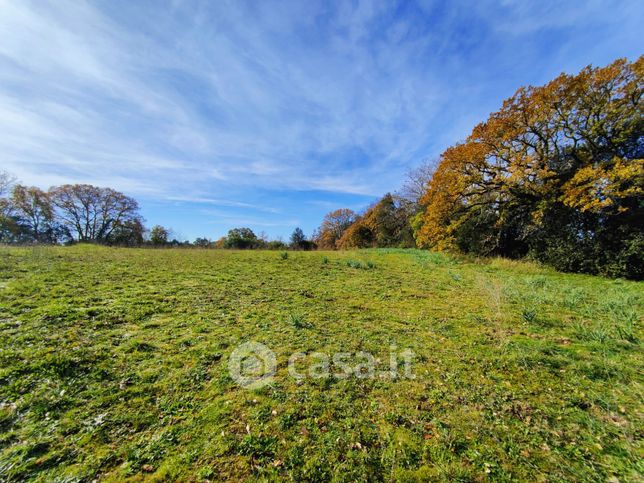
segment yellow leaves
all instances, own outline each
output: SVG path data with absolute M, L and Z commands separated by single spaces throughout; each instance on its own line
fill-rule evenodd
M 634 208 L 633 198 L 644 195 L 644 165 L 641 159 L 628 159 L 637 148 L 641 127 L 642 78 L 644 74 L 643 56 L 632 64 L 622 58 L 603 68 L 587 67 L 576 75 L 562 74 L 544 86 L 521 88 L 484 122 L 477 125 L 465 141 L 449 148 L 442 155 L 439 164 L 420 202 L 427 210 L 413 222 L 414 234 L 419 245 L 439 249 L 453 248 L 456 243 L 460 246 L 482 246 L 486 244 L 511 243 L 537 229 L 548 230 L 547 224 L 553 223 L 552 213 L 563 213 L 561 204 L 580 212 L 614 215 Z M 498 241 L 504 228 L 508 227 L 504 241 Z
M 326 214 L 316 236 L 315 240 L 319 248 L 324 249 L 334 249 L 338 248 L 338 243 L 342 236 L 349 227 L 357 221 L 358 217 L 356 213 L 349 209 L 338 209 Z
M 366 241 L 370 241 L 371 234 L 369 230 L 362 222 L 362 220 L 358 220 L 346 229 L 342 236 L 337 242 L 337 247 L 341 249 L 364 248 L 370 245 Z
M 611 207 L 620 200 L 631 197 L 642 196 L 644 192 L 644 159 L 626 160 L 619 158 L 613 158 L 611 165 L 588 166 L 578 170 L 574 177 L 563 186 L 563 193 L 561 199 L 567 206 L 578 209 L 583 212 L 598 212 Z M 618 207 L 616 211 L 621 212 L 628 210 L 623 207 Z

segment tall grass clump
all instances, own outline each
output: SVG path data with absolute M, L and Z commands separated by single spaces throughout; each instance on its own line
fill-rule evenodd
M 360 261 L 351 259 L 347 261 L 347 266 L 351 268 L 358 269 L 363 269 L 367 270 L 375 268 L 375 264 L 371 261 L 365 262 L 364 263 Z
M 288 315 L 288 323 L 296 329 L 310 328 L 311 324 L 306 321 L 305 317 L 301 314 L 293 313 Z

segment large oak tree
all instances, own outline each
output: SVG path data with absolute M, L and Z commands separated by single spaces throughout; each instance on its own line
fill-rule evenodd
M 642 199 L 644 192 L 644 156 L 643 121 L 641 100 L 644 80 L 644 59 L 630 63 L 622 59 L 602 68 L 586 68 L 576 75 L 563 74 L 544 86 L 522 88 L 485 122 L 477 126 L 465 141 L 445 151 L 421 201 L 426 208 L 416 226 L 416 239 L 421 246 L 443 249 L 455 248 L 482 255 L 495 254 L 514 257 L 530 254 L 563 269 L 642 277 L 644 242 L 641 225 L 644 215 Z
M 138 204 L 136 200 L 110 188 L 105 188 L 84 184 L 73 184 L 50 188 L 49 195 L 53 204 L 57 209 L 60 220 L 74 233 L 79 241 L 86 242 L 92 241 L 101 242 L 107 241 L 115 228 L 129 222 L 140 219 Z

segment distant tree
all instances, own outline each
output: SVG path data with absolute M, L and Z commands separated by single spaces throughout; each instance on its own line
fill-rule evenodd
M 297 226 L 291 235 L 290 238 L 291 247 L 294 248 L 299 248 L 300 244 L 304 242 L 306 239 L 306 237 L 302 229 L 298 227 Z
M 288 248 L 288 245 L 281 240 L 272 240 L 267 243 L 266 248 L 270 250 L 284 250 Z
M 169 231 L 161 225 L 155 225 L 150 231 L 150 241 L 152 245 L 157 246 L 162 246 L 168 244 Z
M 259 248 L 261 249 L 266 248 L 269 242 L 269 238 L 267 233 L 265 231 L 261 231 L 257 236 L 257 244 L 255 248 Z
M 54 211 L 48 194 L 36 187 L 28 187 L 18 184 L 12 188 L 10 201 L 13 208 L 22 221 L 22 225 L 28 232 L 33 241 L 38 242 L 56 242 L 56 233 L 54 222 Z
M 4 196 L 0 200 L 0 243 L 12 243 L 19 242 L 22 235 L 28 228 L 22 225 L 19 215 L 17 216 L 10 200 Z M 8 184 L 0 186 L 0 188 L 3 194 L 7 194 Z
M 189 240 L 184 240 L 182 241 L 176 238 L 173 238 L 167 242 L 167 245 L 173 248 L 189 248 L 193 246 Z M 168 229 L 168 233 L 172 233 L 172 229 Z
M 27 243 L 33 241 L 30 235 L 29 228 L 19 216 L 12 212 L 10 207 L 5 207 L 5 213 L 0 216 L 0 243 Z
M 374 246 L 374 235 L 371 229 L 365 224 L 363 222 L 362 218 L 360 218 L 347 229 L 337 243 L 337 247 L 341 249 L 361 248 L 365 248 Z
M 11 186 L 15 183 L 16 179 L 6 171 L 0 171 L 0 198 L 6 196 L 10 191 Z
M 201 248 L 208 248 L 210 247 L 212 243 L 210 239 L 204 238 L 196 238 L 194 242 L 194 246 Z
M 257 247 L 258 242 L 258 238 L 250 228 L 234 228 L 229 231 L 224 244 L 225 248 L 249 249 Z
M 392 194 L 386 194 L 383 198 L 373 205 L 347 229 L 337 243 L 338 247 L 343 249 L 373 247 L 415 247 L 413 236 L 409 222 L 409 214 L 407 201 L 396 199 Z
M 405 181 L 396 195 L 414 205 L 419 205 L 421 199 L 427 190 L 428 185 L 431 180 L 437 165 L 437 161 L 433 159 L 427 158 L 422 161 L 417 167 L 408 170 L 406 174 Z
M 371 229 L 374 234 L 375 245 L 379 247 L 390 247 L 398 245 L 398 237 L 401 224 L 396 212 L 396 206 L 392 194 L 387 194 L 377 203 L 364 219 L 364 223 Z
M 310 250 L 316 247 L 313 241 L 307 239 L 304 233 L 301 228 L 297 227 L 293 232 L 290 237 L 290 247 L 295 250 Z
M 124 246 L 130 247 L 141 246 L 144 242 L 145 234 L 146 230 L 141 219 L 137 218 L 137 219 L 128 220 L 116 224 L 106 242 L 111 245 Z
M 121 224 L 140 219 L 138 203 L 132 198 L 110 188 L 104 188 L 83 184 L 67 185 L 50 188 L 49 196 L 53 204 L 57 209 L 61 222 L 69 228 L 80 242 L 91 241 L 104 242 L 108 241 L 114 229 Z
M 13 238 L 17 226 L 16 224 L 17 220 L 13 217 L 11 201 L 6 196 L 10 193 L 10 189 L 15 181 L 15 178 L 5 171 L 0 171 L 0 240 L 7 242 L 11 238 Z
M 314 238 L 315 241 L 319 248 L 326 249 L 336 249 L 338 242 L 344 233 L 351 225 L 357 221 L 357 214 L 353 211 L 349 209 L 339 209 L 326 214 Z

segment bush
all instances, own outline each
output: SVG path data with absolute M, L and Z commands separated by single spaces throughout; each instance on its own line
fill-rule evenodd
M 288 245 L 282 241 L 278 240 L 272 240 L 267 243 L 266 248 L 270 250 L 284 250 L 288 248 Z
M 224 243 L 224 248 L 249 249 L 259 247 L 260 241 L 250 228 L 236 228 L 229 231 Z
M 369 261 L 365 263 L 355 260 L 351 259 L 347 261 L 347 266 L 351 268 L 359 269 L 363 269 L 367 270 L 375 268 L 375 264 L 373 262 Z
M 196 247 L 205 248 L 209 248 L 212 244 L 212 243 L 209 239 L 205 238 L 197 238 L 194 242 L 194 246 Z

